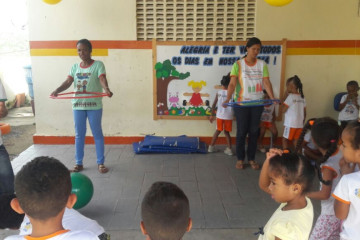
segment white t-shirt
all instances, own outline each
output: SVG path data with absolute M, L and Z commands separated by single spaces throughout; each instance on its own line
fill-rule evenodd
M 219 90 L 217 93 L 218 100 L 217 104 L 217 108 L 216 117 L 220 119 L 228 120 L 232 120 L 233 118 L 233 111 L 231 107 L 224 108 L 222 105 L 223 103 L 227 98 L 227 90 Z
M 258 240 L 273 240 L 277 237 L 284 240 L 308 240 L 310 232 L 312 227 L 313 219 L 313 206 L 310 199 L 306 198 L 307 203 L 306 207 L 302 209 L 292 210 L 283 211 L 282 209 L 287 203 L 281 203 L 279 207 L 273 214 L 267 223 L 264 228 L 264 235 L 259 236 Z
M 273 120 L 273 114 L 275 109 L 275 105 L 274 104 L 270 104 L 272 105 L 264 106 L 264 109 L 261 116 L 261 121 L 264 122 L 272 122 Z
M 349 101 L 341 111 L 340 111 L 338 119 L 340 121 L 346 121 L 355 120 L 357 119 L 359 115 L 359 111 L 356 106 L 352 103 L 349 103 Z M 340 104 L 345 102 L 346 98 L 347 98 L 348 94 L 344 94 L 341 99 Z M 357 100 L 359 106 L 360 104 L 360 98 L 358 95 Z
M 50 235 L 37 238 L 35 238 L 31 237 L 31 240 L 39 239 L 40 240 L 45 240 L 43 239 L 52 240 L 99 240 L 99 239 L 94 233 L 87 231 L 76 231 L 62 230 Z M 10 236 L 4 239 L 7 240 L 28 240 L 27 236 L 17 235 L 13 235 L 15 236 Z
M 340 180 L 333 193 L 333 197 L 338 200 L 346 204 L 350 204 L 349 212 L 347 218 L 343 221 L 342 228 L 340 235 L 341 239 L 352 240 L 360 238 L 360 172 L 355 172 L 353 173 L 344 175 Z
M 304 114 L 304 110 L 306 107 L 306 102 L 304 98 L 302 98 L 300 94 L 296 94 L 290 93 L 289 94 L 284 103 L 288 108 L 286 112 L 285 113 L 284 126 L 292 128 L 303 128 Z
M 104 228 L 97 223 L 97 221 L 88 218 L 83 215 L 77 211 L 73 209 L 71 209 L 65 208 L 65 210 L 62 221 L 63 227 L 72 231 L 80 230 L 84 230 L 89 231 L 93 233 L 97 236 L 102 235 L 100 234 L 104 233 Z M 24 219 L 20 227 L 20 235 L 30 235 L 32 232 L 32 226 L 28 217 L 25 215 Z
M 332 185 L 331 192 L 332 193 L 340 180 L 341 176 L 340 173 L 340 169 L 339 162 L 340 160 L 343 156 L 342 152 L 339 149 L 334 155 L 330 156 L 326 162 L 322 164 L 321 165 L 321 169 L 325 169 L 326 168 L 336 173 L 336 175 L 332 181 Z M 326 200 L 321 200 L 321 214 L 324 215 L 335 215 L 334 208 L 334 203 L 335 199 L 331 196 Z M 322 188 L 323 183 L 320 183 L 320 191 Z
M 238 81 L 234 93 L 234 101 L 258 100 L 263 98 L 263 88 L 262 84 L 263 78 L 269 77 L 269 73 L 268 68 L 266 64 L 263 60 L 258 59 L 254 65 L 248 65 L 244 57 L 238 61 L 234 63 L 230 75 L 232 76 L 236 76 Z
M 317 150 L 317 148 L 314 143 L 311 137 L 311 131 L 309 131 L 305 134 L 304 139 L 304 140 L 307 144 L 306 143 L 307 147 L 308 147 L 313 150 Z

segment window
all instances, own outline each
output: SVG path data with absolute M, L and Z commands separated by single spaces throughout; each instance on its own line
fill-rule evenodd
M 136 0 L 137 36 L 137 40 L 150 40 L 154 38 L 161 41 L 226 41 L 245 40 L 250 37 L 253 37 L 255 33 L 255 16 L 256 0 Z

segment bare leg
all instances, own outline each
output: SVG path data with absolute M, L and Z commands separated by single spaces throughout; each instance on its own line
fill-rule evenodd
M 224 130 L 224 133 L 226 138 L 227 144 L 229 149 L 231 149 L 231 137 L 229 132 Z
M 214 146 L 216 141 L 218 137 L 221 132 L 221 131 L 216 130 L 211 141 L 210 145 L 213 146 Z
M 273 141 L 273 145 L 275 145 L 278 135 L 278 132 L 276 127 L 275 124 L 271 124 L 273 125 L 270 127 L 271 134 L 272 132 Z
M 259 148 L 262 148 L 263 146 L 263 140 L 266 130 L 266 128 L 262 126 L 261 128 L 260 126 L 260 132 L 259 136 L 258 141 Z
M 289 140 L 283 137 L 282 140 L 282 145 L 283 149 L 288 149 L 289 147 Z

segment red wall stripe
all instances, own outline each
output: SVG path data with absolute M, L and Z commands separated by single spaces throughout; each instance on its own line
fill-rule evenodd
M 91 41 L 93 48 L 104 49 L 152 49 L 152 42 L 150 41 L 101 41 L 93 40 L 95 41 Z M 30 41 L 30 48 L 33 49 L 69 49 L 76 48 L 76 45 L 77 41 Z
M 287 48 L 360 48 L 360 40 L 295 40 L 297 41 L 287 40 Z M 110 40 L 110 41 L 92 40 L 93 48 L 104 49 L 152 49 L 152 41 L 126 41 Z M 60 49 L 65 48 L 70 49 L 75 48 L 77 41 L 72 40 L 70 41 L 30 41 L 30 49 Z

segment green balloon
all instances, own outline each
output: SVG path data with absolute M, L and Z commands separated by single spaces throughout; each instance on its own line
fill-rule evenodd
M 90 201 L 93 195 L 94 190 L 92 182 L 89 177 L 83 174 L 73 172 L 75 173 L 71 173 L 72 190 L 71 192 L 75 194 L 77 196 L 77 200 L 74 206 L 72 207 L 75 209 L 79 209 L 87 205 Z

